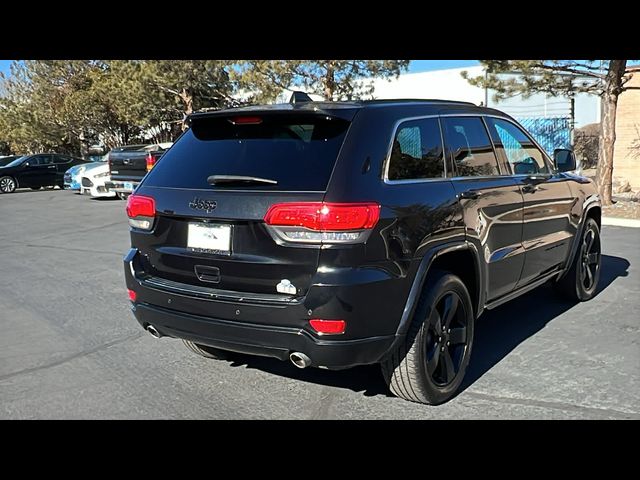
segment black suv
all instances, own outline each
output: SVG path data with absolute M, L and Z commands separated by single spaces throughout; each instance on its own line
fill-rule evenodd
M 452 101 L 398 100 L 337 103 L 311 102 L 232 109 L 191 115 L 189 128 L 151 170 L 127 202 L 132 247 L 124 259 L 126 282 L 136 319 L 152 336 L 182 338 L 189 348 L 209 358 L 224 358 L 229 351 L 289 359 L 298 367 L 342 368 L 379 362 L 392 393 L 408 400 L 438 405 L 452 397 L 461 384 L 471 354 L 475 321 L 485 309 L 491 309 L 549 281 L 577 301 L 589 300 L 596 292 L 600 267 L 600 200 L 591 181 L 567 172 L 575 169 L 575 158 L 569 150 L 557 150 L 553 162 L 524 129 L 500 111 Z

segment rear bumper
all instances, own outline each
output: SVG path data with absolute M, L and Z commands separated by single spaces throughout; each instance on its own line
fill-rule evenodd
M 107 191 L 121 193 L 132 193 L 140 182 L 138 181 L 132 181 L 128 182 L 120 181 L 115 181 L 113 180 L 105 182 L 105 186 Z M 128 186 L 131 185 L 131 187 Z
M 314 286 L 314 293 L 289 302 L 276 299 L 270 302 L 262 298 L 241 298 L 234 300 L 229 292 L 211 293 L 204 292 L 184 293 L 151 279 L 139 271 L 138 250 L 132 248 L 124 259 L 124 268 L 127 287 L 136 292 L 137 299 L 131 309 L 143 329 L 152 324 L 162 336 L 185 339 L 226 350 L 273 357 L 286 361 L 292 352 L 302 352 L 310 358 L 313 366 L 337 369 L 379 362 L 384 358 L 394 341 L 400 315 L 390 315 L 386 307 L 395 296 L 380 295 L 376 289 L 389 289 L 389 283 L 399 281 L 391 278 L 380 285 L 361 284 Z M 324 312 L 319 318 L 344 318 L 347 322 L 347 331 L 344 335 L 320 336 L 310 328 L 308 322 L 313 305 L 323 295 L 329 303 L 322 307 L 316 307 L 313 312 Z M 332 302 L 327 299 L 336 299 L 336 287 L 343 299 L 362 297 L 360 291 L 374 292 L 358 303 Z M 398 301 L 400 313 L 405 302 Z M 379 313 L 373 318 L 372 310 Z
M 152 324 L 162 336 L 186 339 L 201 344 L 226 350 L 287 360 L 291 352 L 304 352 L 311 360 L 312 366 L 336 369 L 377 362 L 384 356 L 394 340 L 395 336 L 375 337 L 342 341 L 332 341 L 315 338 L 302 329 L 289 327 L 278 327 L 271 325 L 259 325 L 191 315 L 137 302 L 131 309 L 143 329 Z

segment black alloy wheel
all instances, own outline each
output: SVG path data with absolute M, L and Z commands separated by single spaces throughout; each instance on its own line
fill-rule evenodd
M 449 272 L 434 271 L 429 273 L 420 299 L 413 316 L 409 329 L 401 343 L 381 362 L 382 372 L 391 391 L 397 396 L 410 401 L 435 405 L 448 401 L 457 393 L 463 381 L 470 359 L 473 341 L 475 316 L 470 295 L 464 282 L 457 276 Z
M 460 370 L 467 345 L 467 316 L 459 296 L 456 292 L 450 291 L 442 296 L 433 310 L 427 326 L 427 333 L 424 337 L 425 341 L 425 368 L 434 384 L 440 387 L 445 387 L 453 381 Z

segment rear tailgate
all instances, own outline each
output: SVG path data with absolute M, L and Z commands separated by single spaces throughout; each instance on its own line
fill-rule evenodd
M 274 239 L 264 224 L 263 219 L 269 207 L 276 203 L 322 201 L 332 171 L 349 126 L 349 121 L 316 114 L 269 115 L 265 113 L 245 118 L 217 116 L 198 119 L 150 172 L 135 194 L 154 198 L 156 203 L 156 224 L 152 233 L 132 232 L 132 244 L 140 250 L 145 273 L 154 277 L 184 284 L 250 294 L 278 294 L 276 286 L 288 279 L 295 288 L 295 295 L 305 295 L 318 266 L 319 247 L 286 246 Z M 209 184 L 207 179 L 215 175 L 256 177 L 276 182 L 271 184 L 248 182 Z M 213 244 L 203 243 L 204 234 Z M 215 244 L 215 249 L 203 248 Z
M 140 181 L 147 173 L 146 161 L 147 153 L 144 149 L 144 145 L 136 148 L 122 147 L 112 150 L 109 154 L 109 162 L 111 179 L 123 181 L 126 180 Z

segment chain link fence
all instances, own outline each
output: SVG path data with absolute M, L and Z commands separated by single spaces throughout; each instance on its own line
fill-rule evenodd
M 516 119 L 534 138 L 545 150 L 552 158 L 554 150 L 558 148 L 571 148 L 571 128 L 570 117 L 566 116 L 558 116 L 556 117 L 516 117 Z

